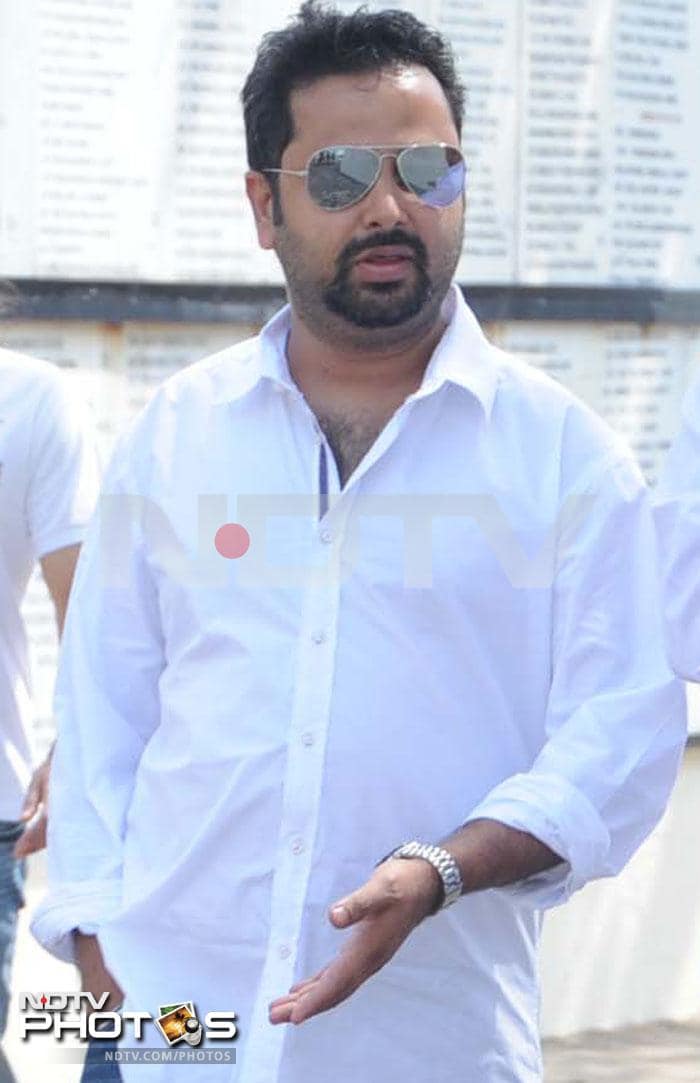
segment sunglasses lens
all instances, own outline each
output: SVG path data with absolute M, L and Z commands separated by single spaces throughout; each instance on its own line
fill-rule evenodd
M 456 148 L 433 145 L 406 148 L 399 156 L 397 163 L 400 175 L 407 187 L 427 205 L 437 207 L 444 207 L 449 205 L 461 195 L 464 189 L 466 167 L 461 153 Z
M 309 195 L 321 207 L 328 210 L 342 209 L 353 204 L 363 197 L 375 181 L 381 160 L 372 149 L 357 147 L 330 147 L 318 151 L 309 162 L 307 179 Z

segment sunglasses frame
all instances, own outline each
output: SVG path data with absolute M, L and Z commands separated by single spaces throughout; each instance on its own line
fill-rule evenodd
M 345 210 L 362 201 L 373 189 L 380 178 L 384 159 L 393 158 L 396 163 L 396 171 L 403 185 L 425 206 L 429 206 L 413 188 L 403 175 L 400 163 L 402 155 L 410 150 L 434 147 L 455 151 L 467 168 L 461 148 L 445 142 L 435 142 L 433 143 L 418 143 L 406 145 L 377 145 L 335 144 L 319 148 L 310 155 L 304 169 L 296 170 L 267 167 L 260 172 L 305 177 L 307 192 L 312 202 L 322 210 L 333 213 Z M 353 149 L 368 150 L 374 152 L 377 158 L 377 166 L 376 175 L 367 189 L 354 199 L 337 207 L 326 207 L 319 203 L 311 194 L 308 177 L 311 164 L 316 157 L 324 151 Z M 432 209 L 443 209 L 441 206 Z

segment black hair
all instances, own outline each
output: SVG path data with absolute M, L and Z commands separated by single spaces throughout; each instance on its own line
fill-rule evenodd
M 460 137 L 464 107 L 464 90 L 456 71 L 454 56 L 446 39 L 408 12 L 390 9 L 373 13 L 362 7 L 347 15 L 322 5 L 316 0 L 306 0 L 287 27 L 265 34 L 259 47 L 254 65 L 245 82 L 242 94 L 249 168 L 255 171 L 278 167 L 284 150 L 294 135 L 290 103 L 290 92 L 329 75 L 372 72 L 407 65 L 420 65 L 430 71 L 442 86 Z

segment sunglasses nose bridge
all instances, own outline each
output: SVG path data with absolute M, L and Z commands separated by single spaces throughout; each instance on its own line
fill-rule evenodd
M 405 192 L 405 185 L 398 169 L 398 162 L 399 152 L 384 152 L 374 151 L 377 161 L 375 174 L 371 184 L 367 191 L 367 195 L 379 187 L 389 186 L 389 190 L 394 194 L 394 190 L 397 186 L 401 192 Z M 385 165 L 385 159 L 391 159 L 390 165 Z
M 360 207 L 368 228 L 391 229 L 405 221 L 406 211 L 404 200 L 406 189 L 402 183 L 396 167 L 397 153 L 375 151 L 376 157 L 376 172 L 371 184 L 359 202 Z M 385 158 L 393 161 L 385 162 Z

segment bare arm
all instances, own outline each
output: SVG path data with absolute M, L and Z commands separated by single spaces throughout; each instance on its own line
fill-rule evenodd
M 47 586 L 53 602 L 59 638 L 62 633 L 68 601 L 74 573 L 80 549 L 80 544 L 74 544 L 46 554 L 40 561 L 43 578 Z
M 97 936 L 83 934 L 76 930 L 73 935 L 74 939 L 76 962 L 79 968 L 81 976 L 81 990 L 92 993 L 95 998 L 106 992 L 110 994 L 105 1010 L 114 1011 L 120 1006 L 124 998 L 123 992 L 105 965 Z
M 442 886 L 437 871 L 425 859 L 388 860 L 378 867 L 364 886 L 330 907 L 329 919 L 336 928 L 357 927 L 336 958 L 314 976 L 298 983 L 269 1006 L 271 1023 L 299 1023 L 342 1002 L 391 958 L 412 930 L 434 910 L 442 895 Z M 460 868 L 465 893 L 506 885 L 553 867 L 561 862 L 561 858 L 533 836 L 492 820 L 475 820 L 460 828 L 440 844 L 452 854 Z
M 457 830 L 440 844 L 453 856 L 459 865 L 465 892 L 470 892 L 507 885 L 549 869 L 560 863 L 562 859 L 547 846 L 528 833 L 514 829 L 494 820 L 482 819 L 473 821 Z
M 52 748 L 44 760 L 35 770 L 26 794 L 20 818 L 28 825 L 13 849 L 15 857 L 23 858 L 44 848 L 46 844 L 46 809 Z M 54 607 L 58 635 L 61 636 L 73 577 L 80 549 L 80 544 L 74 544 L 46 554 L 40 561 L 43 578 L 48 588 Z

